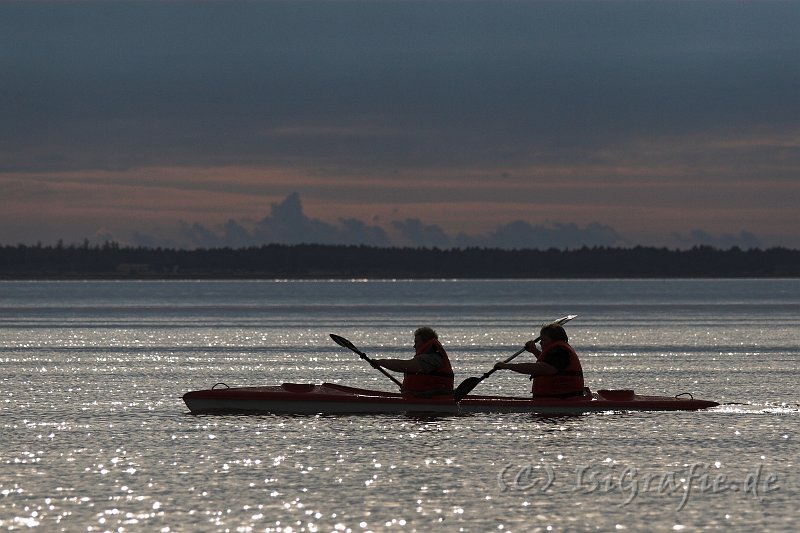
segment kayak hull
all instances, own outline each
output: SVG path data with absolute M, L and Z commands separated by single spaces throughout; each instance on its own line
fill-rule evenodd
M 299 384 L 285 383 L 278 386 L 227 388 L 215 388 L 188 392 L 182 398 L 192 414 L 255 414 L 266 413 L 289 414 L 360 414 L 401 413 L 439 414 L 500 413 L 531 413 L 549 415 L 576 414 L 607 411 L 687 411 L 703 409 L 716 406 L 716 402 L 687 398 L 632 395 L 626 399 L 608 399 L 598 394 L 575 399 L 553 399 L 493 396 L 468 396 L 457 402 L 450 396 L 438 396 L 423 398 L 388 392 L 368 390 L 327 383 L 317 384 Z

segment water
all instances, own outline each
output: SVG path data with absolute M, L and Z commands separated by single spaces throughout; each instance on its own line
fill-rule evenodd
M 11 530 L 82 531 L 205 531 L 456 530 L 475 531 L 686 530 L 709 529 L 792 531 L 798 519 L 800 411 L 797 391 L 800 330 L 800 280 L 682 280 L 670 281 L 205 282 L 0 282 L 0 528 Z M 179 396 L 221 381 L 233 386 L 326 381 L 392 391 L 394 384 L 326 337 L 331 331 L 345 336 L 370 355 L 410 357 L 411 330 L 427 323 L 438 330 L 454 362 L 457 383 L 514 352 L 544 321 L 572 313 L 581 315 L 567 327 L 592 388 L 633 388 L 642 393 L 672 395 L 683 392 L 729 404 L 707 412 L 598 414 L 553 419 L 519 413 L 425 418 L 409 416 L 191 416 Z M 521 375 L 499 371 L 478 389 L 483 393 L 526 395 L 530 383 Z

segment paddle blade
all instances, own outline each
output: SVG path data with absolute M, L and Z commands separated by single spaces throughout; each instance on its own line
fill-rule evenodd
M 572 315 L 568 315 L 559 319 L 553 322 L 556 324 L 562 325 L 578 317 L 577 313 Z
M 473 390 L 476 386 L 482 382 L 482 378 L 478 377 L 469 377 L 462 382 L 454 391 L 454 400 L 459 401 Z
M 374 368 L 379 371 L 396 384 L 402 389 L 402 383 L 392 376 L 382 368 L 374 361 L 356 347 L 350 341 L 345 338 L 335 334 L 329 334 L 332 340 L 341 346 L 350 349 L 366 361 Z
M 357 353 L 361 353 L 349 340 L 345 338 L 335 334 L 329 334 L 332 340 L 341 346 L 349 349 Z

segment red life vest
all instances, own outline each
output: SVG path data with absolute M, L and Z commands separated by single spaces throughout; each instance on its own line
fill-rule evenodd
M 584 383 L 582 369 L 579 359 L 575 351 L 568 343 L 561 341 L 556 341 L 547 346 L 537 358 L 537 362 L 547 362 L 548 355 L 558 347 L 565 349 L 569 352 L 569 363 L 565 368 L 552 375 L 544 375 L 536 376 L 533 380 L 532 391 L 533 397 L 559 397 L 563 398 L 584 395 Z
M 438 392 L 445 394 L 452 391 L 454 387 L 454 374 L 447 353 L 437 339 L 432 339 L 425 343 L 416 351 L 415 358 L 425 353 L 434 352 L 438 353 L 442 359 L 442 365 L 436 370 L 432 372 L 422 373 L 405 373 L 402 388 L 403 392 L 413 393 Z

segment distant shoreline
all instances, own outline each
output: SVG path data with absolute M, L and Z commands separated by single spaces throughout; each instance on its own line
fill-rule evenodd
M 365 246 L 309 245 L 274 245 L 236 249 L 225 248 L 188 250 L 155 248 L 131 248 L 109 243 L 102 246 L 0 246 L 0 280 L 222 280 L 295 279 L 299 280 L 354 279 L 658 279 L 685 278 L 800 278 L 800 250 L 780 248 L 745 250 L 734 248 L 723 250 L 703 246 L 685 250 L 646 247 L 618 248 L 595 247 L 570 250 L 512 250 L 492 249 L 382 248 Z
M 605 277 L 589 278 L 585 277 L 563 278 L 379 278 L 327 278 L 311 277 L 307 278 L 229 277 L 210 277 L 206 276 L 190 277 L 99 277 L 85 277 L 0 277 L 0 283 L 27 282 L 72 282 L 76 283 L 89 282 L 183 282 L 278 282 L 362 282 L 367 283 L 438 282 L 493 281 L 497 282 L 504 281 L 658 281 L 727 280 L 752 281 L 767 280 L 800 280 L 800 276 L 792 277 L 651 277 Z

